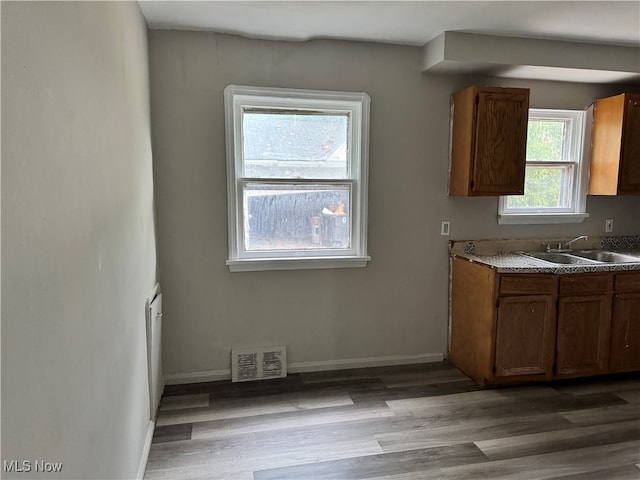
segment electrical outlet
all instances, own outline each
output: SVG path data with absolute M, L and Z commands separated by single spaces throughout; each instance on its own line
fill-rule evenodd
M 609 233 L 613 232 L 613 219 L 606 219 L 605 222 L 605 232 L 607 233 Z
M 446 220 L 443 220 L 441 224 L 441 236 L 449 236 L 450 234 L 450 221 Z

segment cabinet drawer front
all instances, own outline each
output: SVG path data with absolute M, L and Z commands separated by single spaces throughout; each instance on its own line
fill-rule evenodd
M 566 275 L 560 278 L 559 294 L 562 295 L 586 294 L 601 293 L 607 293 L 611 291 L 612 281 L 612 275 L 608 274 L 587 274 L 583 275 L 580 274 L 576 275 Z
M 640 292 L 640 272 L 617 274 L 615 278 L 615 290 L 618 292 Z
M 557 278 L 552 275 L 538 274 L 540 275 L 502 275 L 500 278 L 500 294 L 555 294 L 557 290 Z

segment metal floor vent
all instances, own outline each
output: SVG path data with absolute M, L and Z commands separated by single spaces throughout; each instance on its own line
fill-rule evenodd
M 237 382 L 286 377 L 287 373 L 286 350 L 286 346 L 277 346 L 275 347 L 239 348 L 233 348 L 231 352 L 231 362 L 232 382 Z

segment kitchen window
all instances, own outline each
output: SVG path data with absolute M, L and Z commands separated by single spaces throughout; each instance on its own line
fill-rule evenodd
M 231 271 L 241 271 L 354 267 L 365 267 L 370 258 L 367 254 L 367 202 L 369 99 L 366 93 L 335 92 L 240 86 L 230 85 L 225 90 L 229 249 L 227 264 Z
M 587 167 L 582 155 L 585 149 L 585 111 L 563 110 L 530 109 L 528 120 L 525 184 L 524 195 L 500 196 L 498 220 L 500 224 L 580 223 L 587 217 L 586 208 Z

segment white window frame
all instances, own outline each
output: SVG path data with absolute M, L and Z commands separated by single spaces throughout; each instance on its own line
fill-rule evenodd
M 498 224 L 543 224 L 580 223 L 590 216 L 586 211 L 586 198 L 588 182 L 588 160 L 587 155 L 589 140 L 589 133 L 586 128 L 588 121 L 588 112 L 581 110 L 540 109 L 529 109 L 529 120 L 543 120 L 548 119 L 570 121 L 571 130 L 566 148 L 566 158 L 561 161 L 546 162 L 536 161 L 527 162 L 527 166 L 535 165 L 548 166 L 573 165 L 573 175 L 567 187 L 567 193 L 570 197 L 570 208 L 509 208 L 507 204 L 508 196 L 499 197 L 498 218 Z
M 329 268 L 365 267 L 370 259 L 367 253 L 367 212 L 369 113 L 370 97 L 365 93 L 307 90 L 230 85 L 224 90 L 227 173 L 228 240 L 229 256 L 226 263 L 231 271 L 287 270 Z M 242 119 L 243 111 L 256 108 L 347 113 L 350 119 L 349 138 L 350 149 L 346 178 L 336 179 L 248 178 L 243 175 L 243 144 Z M 244 242 L 243 186 L 248 182 L 270 184 L 278 183 L 287 184 L 351 185 L 349 225 L 351 236 L 350 248 L 341 249 L 287 250 L 260 252 L 245 250 Z

